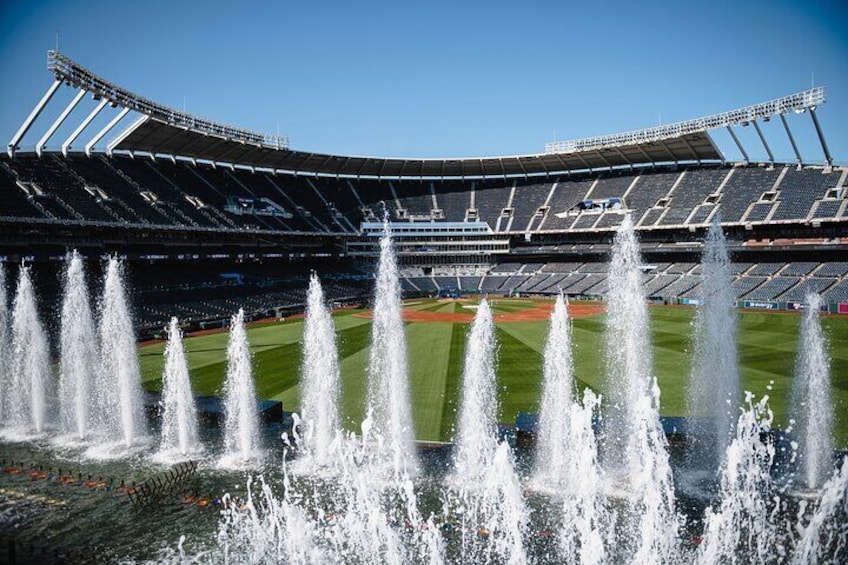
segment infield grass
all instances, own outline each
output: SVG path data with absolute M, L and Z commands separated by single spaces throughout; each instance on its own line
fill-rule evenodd
M 411 394 L 416 434 L 419 439 L 451 440 L 462 378 L 467 322 L 406 323 L 409 354 Z M 801 316 L 797 315 L 747 311 L 740 312 L 738 339 L 742 388 L 758 395 L 769 394 L 778 425 L 785 425 Z M 542 353 L 547 330 L 547 321 L 497 323 L 500 421 L 511 424 L 519 411 L 537 411 L 541 388 Z M 299 375 L 303 319 L 293 319 L 249 328 L 258 396 L 282 400 L 285 410 L 299 410 Z M 654 307 L 650 308 L 654 369 L 662 392 L 661 407 L 662 415 L 685 415 L 685 402 L 691 359 L 691 326 L 693 311 L 687 307 Z M 358 310 L 345 310 L 335 313 L 342 378 L 342 414 L 347 428 L 358 431 L 366 403 L 370 321 Z M 573 349 L 577 384 L 604 393 L 604 314 L 573 319 Z M 834 403 L 837 420 L 835 435 L 839 446 L 848 448 L 848 317 L 823 317 L 822 323 L 829 342 Z M 216 333 L 186 338 L 185 343 L 195 394 L 218 395 L 226 370 L 227 333 Z M 140 348 L 144 386 L 149 390 L 159 390 L 164 344 L 154 344 Z M 462 306 L 468 302 L 417 300 L 411 309 L 448 314 L 474 311 Z M 494 313 L 510 313 L 533 307 L 534 302 L 526 299 L 493 300 Z

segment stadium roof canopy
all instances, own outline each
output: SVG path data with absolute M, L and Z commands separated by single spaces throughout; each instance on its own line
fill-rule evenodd
M 775 100 L 711 116 L 624 133 L 547 144 L 545 153 L 497 157 L 440 159 L 390 158 L 324 154 L 292 150 L 286 138 L 266 135 L 210 121 L 150 101 L 103 79 L 56 51 L 49 51 L 48 68 L 55 76 L 55 81 L 8 144 L 8 154 L 13 156 L 24 136 L 62 83 L 77 90 L 76 96 L 36 144 L 36 153 L 41 154 L 47 143 L 87 93 L 100 102 L 61 146 L 64 154 L 107 105 L 120 109 L 115 117 L 84 146 L 88 155 L 111 132 L 114 136 L 105 147 L 107 155 L 115 151 L 204 161 L 301 174 L 328 176 L 397 178 L 475 178 L 548 175 L 581 171 L 669 163 L 722 162 L 724 157 L 709 134 L 709 130 L 726 127 L 747 161 L 747 154 L 731 127 L 753 124 L 772 161 L 771 151 L 756 121 L 780 116 L 800 164 L 801 158 L 784 115 L 810 109 L 827 161 L 831 161 L 815 112 L 815 106 L 825 102 L 824 88 L 820 87 Z M 130 112 L 136 115 L 129 125 L 118 128 Z

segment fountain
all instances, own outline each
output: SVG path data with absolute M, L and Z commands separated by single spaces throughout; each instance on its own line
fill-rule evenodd
M 712 222 L 705 240 L 701 263 L 702 269 L 698 295 L 700 300 L 694 324 L 694 355 L 687 402 L 690 423 L 687 429 L 687 437 L 691 443 L 690 456 L 696 460 L 699 468 L 714 472 L 717 468 L 734 433 L 735 413 L 739 403 L 739 377 L 736 338 L 737 317 L 731 284 L 733 279 L 730 267 L 725 237 L 717 216 Z
M 0 260 L 0 427 L 3 423 L 5 418 L 5 407 L 8 388 L 7 382 L 9 370 L 9 365 L 10 361 L 8 353 L 11 348 L 9 327 L 10 325 L 7 290 L 6 285 L 6 272 L 5 263 Z
M 311 277 L 307 294 L 307 313 L 304 327 L 301 402 L 305 459 L 319 466 L 326 466 L 331 458 L 331 446 L 340 427 L 338 403 L 340 374 L 336 338 L 333 320 L 325 302 L 323 291 L 318 276 L 314 272 Z
M 794 553 L 792 562 L 796 565 L 805 565 L 811 563 L 848 563 L 848 534 L 845 527 L 848 522 L 848 456 L 843 459 L 842 465 L 822 487 L 818 506 L 803 531 Z
M 13 434 L 40 434 L 45 431 L 47 412 L 46 400 L 51 370 L 48 340 L 39 316 L 35 292 L 31 278 L 30 267 L 22 265 L 19 271 L 17 288 L 12 310 L 11 323 L 12 330 L 10 371 L 6 412 L 6 424 Z
M 704 540 L 698 549 L 697 558 L 698 563 L 711 564 L 734 562 L 737 556 L 744 555 L 746 561 L 761 563 L 771 562 L 777 547 L 777 528 L 773 507 L 780 502 L 772 493 L 772 482 L 770 474 L 775 452 L 773 442 L 768 436 L 773 418 L 766 395 L 754 405 L 752 393 L 746 393 L 747 409 L 742 411 L 736 426 L 736 436 L 727 448 L 722 467 L 720 482 L 720 502 L 716 509 L 707 508 L 705 515 Z
M 616 546 L 626 555 L 633 555 L 635 562 L 672 561 L 675 556 L 680 519 L 676 512 L 675 495 L 667 450 L 667 441 L 659 420 L 659 390 L 652 369 L 649 317 L 643 288 L 640 251 L 631 216 L 627 214 L 614 240 L 610 266 L 607 311 L 606 348 L 608 392 L 612 402 L 605 420 L 604 446 L 606 458 L 605 467 L 611 478 L 623 489 L 629 510 L 619 517 L 625 519 L 617 529 Z
M 414 435 L 409 394 L 407 352 L 402 316 L 401 291 L 389 225 L 387 219 L 384 223 L 384 234 L 380 241 L 380 254 L 375 286 L 372 327 L 372 340 L 369 358 L 368 373 L 369 380 L 366 424 L 363 429 L 363 435 L 375 434 L 376 443 L 395 476 L 403 470 L 414 475 L 418 470 L 418 462 L 414 446 Z
M 95 385 L 94 398 L 98 405 L 97 412 L 103 415 L 103 424 L 106 450 L 117 444 L 126 450 L 136 447 L 146 439 L 139 366 L 133 324 L 126 296 L 124 266 L 118 258 L 111 256 L 107 265 L 100 308 L 101 371 Z
M 609 520 L 602 495 L 602 477 L 598 466 L 596 437 L 592 425 L 593 417 L 601 401 L 590 388 L 585 390 L 582 403 L 578 402 L 572 389 L 574 380 L 571 347 L 570 324 L 566 302 L 561 294 L 557 298 L 551 315 L 550 328 L 544 351 L 543 389 L 532 483 L 534 488 L 560 499 L 559 508 L 562 520 L 557 524 L 559 535 L 559 558 L 562 562 L 601 563 L 606 558 L 605 546 Z
M 64 294 L 61 310 L 60 352 L 61 358 L 59 377 L 60 428 L 63 433 L 72 437 L 77 441 L 86 441 L 92 433 L 91 417 L 96 405 L 92 398 L 95 379 L 99 368 L 97 363 L 98 353 L 95 326 L 91 310 L 83 260 L 75 249 L 66 259 L 64 275 Z
M 157 458 L 164 461 L 178 460 L 201 452 L 201 446 L 198 435 L 196 409 L 192 393 L 188 367 L 182 340 L 182 332 L 177 317 L 172 317 L 169 325 L 168 340 L 165 350 L 165 364 L 162 377 L 162 400 L 163 408 L 160 446 Z
M 454 466 L 449 482 L 453 487 L 448 504 L 457 515 L 461 525 L 461 554 L 465 560 L 488 562 L 493 559 L 514 563 L 527 563 L 523 539 L 529 516 L 523 500 L 522 490 L 515 472 L 512 452 L 506 442 L 499 442 L 497 424 L 498 406 L 495 367 L 496 344 L 492 314 L 487 299 L 482 299 L 479 305 L 467 339 L 457 432 L 454 450 Z M 476 529 L 483 527 L 494 539 L 482 541 Z
M 806 311 L 801 325 L 800 340 L 795 369 L 795 377 L 792 392 L 792 412 L 796 421 L 796 436 L 799 441 L 798 455 L 800 462 L 802 480 L 805 487 L 812 490 L 818 487 L 827 479 L 833 466 L 833 444 L 831 434 L 834 416 L 831 396 L 830 373 L 830 363 L 826 349 L 826 343 L 820 323 L 821 299 L 819 295 L 811 293 L 806 296 Z
M 239 309 L 238 313 L 231 318 L 229 341 L 227 351 L 227 373 L 224 387 L 226 415 L 224 437 L 224 454 L 221 461 L 223 467 L 242 466 L 255 462 L 260 456 L 260 441 L 257 403 L 252 373 L 250 348 L 245 327 L 243 309 Z

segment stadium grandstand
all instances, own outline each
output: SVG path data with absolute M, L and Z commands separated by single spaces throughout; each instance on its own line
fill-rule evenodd
M 319 154 L 293 150 L 287 140 L 221 124 L 152 102 L 104 79 L 54 50 L 47 55 L 53 82 L 9 142 L 0 164 L 0 238 L 7 262 L 33 261 L 41 285 L 55 285 L 58 261 L 70 247 L 93 257 L 117 252 L 128 259 L 142 335 L 163 327 L 170 312 L 197 326 L 218 325 L 241 304 L 255 316 L 279 316 L 302 309 L 308 273 L 317 269 L 328 282 L 329 297 L 342 304 L 366 300 L 376 240 L 386 219 L 394 232 L 405 292 L 411 295 L 470 293 L 541 295 L 563 292 L 572 297 L 602 297 L 606 292 L 606 262 L 612 237 L 625 215 L 633 216 L 645 259 L 644 285 L 650 299 L 670 303 L 698 301 L 700 242 L 709 223 L 719 218 L 732 244 L 734 291 L 741 307 L 793 309 L 809 290 L 821 293 L 830 311 L 848 313 L 848 168 L 834 164 L 816 110 L 827 101 L 822 87 L 711 116 L 620 134 L 547 144 L 544 153 L 461 159 L 405 159 Z M 810 118 L 824 157 L 823 164 L 810 164 L 797 149 L 790 122 Z M 793 162 L 776 162 L 760 122 L 778 120 L 797 157 Z M 754 163 L 735 130 L 752 127 L 769 159 Z M 726 130 L 745 159 L 728 162 L 710 131 Z M 72 98 L 53 121 L 41 119 L 61 89 L 72 91 Z M 23 144 L 31 130 L 38 139 L 34 145 Z

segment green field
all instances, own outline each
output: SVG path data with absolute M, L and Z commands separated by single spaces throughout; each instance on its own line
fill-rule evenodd
M 419 439 L 450 440 L 460 387 L 467 323 L 406 323 L 409 352 L 411 385 L 416 434 Z M 771 403 L 779 425 L 783 425 L 791 384 L 800 315 L 759 312 L 741 312 L 738 338 L 743 388 L 761 395 L 772 382 Z M 501 422 L 513 422 L 517 411 L 537 411 L 541 387 L 541 354 L 547 329 L 547 322 L 510 322 L 497 324 Z M 298 410 L 302 320 L 294 319 L 283 322 L 253 326 L 249 329 L 258 395 L 283 401 L 285 410 Z M 663 415 L 684 415 L 691 352 L 690 334 L 693 311 L 686 307 L 651 307 L 654 367 L 662 392 L 661 407 Z M 357 429 L 364 409 L 370 328 L 369 319 L 353 315 L 361 310 L 346 310 L 335 313 L 342 374 L 342 411 L 347 427 Z M 848 444 L 848 317 L 829 317 L 822 319 L 832 359 L 833 396 L 837 418 L 836 438 L 840 447 Z M 198 394 L 216 394 L 220 389 L 226 368 L 226 332 L 187 338 L 186 346 L 194 390 Z M 603 392 L 604 314 L 574 319 L 573 332 L 576 375 L 581 384 Z M 149 390 L 159 389 L 163 347 L 162 343 L 140 348 L 144 385 Z M 409 308 L 435 312 L 471 312 L 460 303 L 418 300 L 409 302 Z M 534 306 L 530 300 L 493 300 L 494 313 L 514 312 Z

